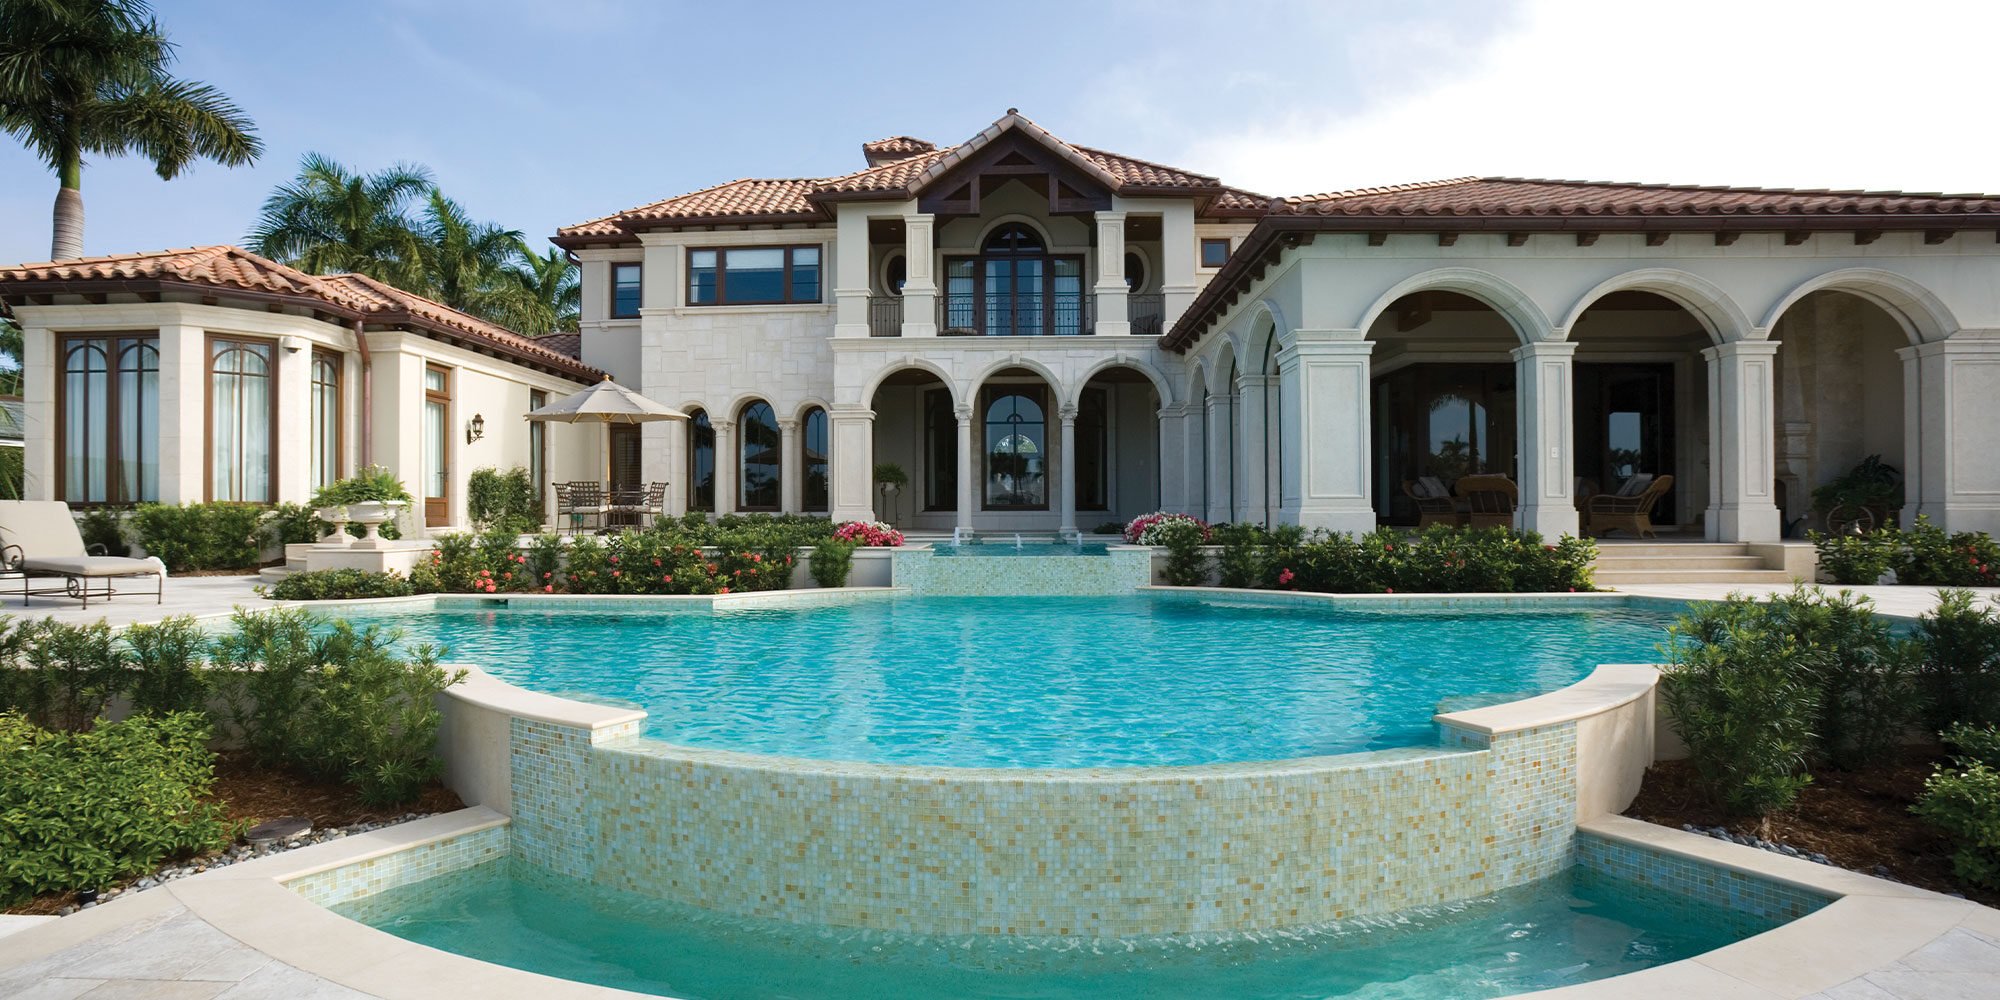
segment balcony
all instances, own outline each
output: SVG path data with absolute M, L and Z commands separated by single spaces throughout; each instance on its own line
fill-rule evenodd
M 869 328 L 871 337 L 900 337 L 904 312 L 903 299 L 898 296 L 872 296 L 869 300 Z
M 1156 293 L 1129 295 L 1127 307 L 1131 333 L 1138 336 L 1158 337 L 1162 334 L 1164 314 L 1164 296 Z
M 969 294 L 941 294 L 937 298 L 939 336 L 1065 336 L 1088 335 L 1094 332 L 1094 297 L 1084 292 L 1046 295 L 1025 293 L 1009 297 L 985 297 Z

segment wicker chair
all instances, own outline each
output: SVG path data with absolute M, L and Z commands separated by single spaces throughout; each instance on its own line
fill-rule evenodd
M 1435 524 L 1464 525 L 1467 515 L 1459 509 L 1447 490 L 1433 479 L 1434 486 L 1428 487 L 1419 481 L 1405 480 L 1401 483 L 1402 490 L 1415 504 L 1419 513 L 1418 527 L 1423 528 Z
M 1664 475 L 1643 483 L 1642 488 L 1627 495 L 1623 489 L 1618 493 L 1593 496 L 1585 503 L 1585 534 L 1600 535 L 1612 530 L 1625 530 L 1639 537 L 1655 537 L 1656 533 L 1650 519 L 1650 513 L 1662 496 L 1673 486 L 1674 476 Z
M 1502 475 L 1474 475 L 1461 478 L 1455 487 L 1461 497 L 1466 499 L 1468 506 L 1467 520 L 1472 528 L 1513 527 L 1519 487 L 1510 479 Z

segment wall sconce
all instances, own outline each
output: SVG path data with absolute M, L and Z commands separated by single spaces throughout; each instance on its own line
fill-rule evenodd
M 482 415 L 476 413 L 468 423 L 466 434 L 466 440 L 469 444 L 484 438 L 484 421 Z

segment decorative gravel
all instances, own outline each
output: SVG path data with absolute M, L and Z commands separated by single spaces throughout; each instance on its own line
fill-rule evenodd
M 155 888 L 168 882 L 242 862 L 390 827 L 435 815 L 431 813 L 408 813 L 386 820 L 326 829 L 315 829 L 304 835 L 258 847 L 243 843 L 234 844 L 218 854 L 163 868 L 151 875 L 142 877 L 121 887 L 103 890 L 95 902 L 66 905 L 57 911 L 59 916 L 66 916 L 81 909 L 88 909 L 122 896 Z
M 1681 830 L 1724 841 L 1810 861 L 1817 864 L 1834 866 L 1824 853 L 1805 851 L 1790 845 L 1742 834 L 1734 834 L 1722 826 L 1704 827 L 1693 824 L 1683 824 Z M 1858 873 L 1889 881 L 1902 882 L 1886 866 L 1877 865 L 1870 869 L 1852 869 Z M 1963 897 L 1957 893 L 1946 893 L 1955 896 Z

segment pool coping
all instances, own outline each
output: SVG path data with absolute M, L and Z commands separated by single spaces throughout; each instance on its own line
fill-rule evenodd
M 341 916 L 286 887 L 292 880 L 505 825 L 510 821 L 492 810 L 474 807 L 217 869 L 0 938 L 0 969 L 24 964 L 158 916 L 178 904 L 199 919 L 261 953 L 303 972 L 384 1000 L 422 1000 L 443 995 L 475 995 L 505 1000 L 604 1000 L 650 996 L 516 969 L 421 945 Z M 1545 1000 L 1643 1000 L 1702 996 L 1719 1000 L 1798 1000 L 1885 967 L 1959 927 L 2000 936 L 2000 912 L 1962 899 L 1619 816 L 1607 816 L 1579 826 L 1590 834 L 1825 894 L 1835 901 L 1811 915 L 1701 955 L 1630 974 L 1519 996 Z

